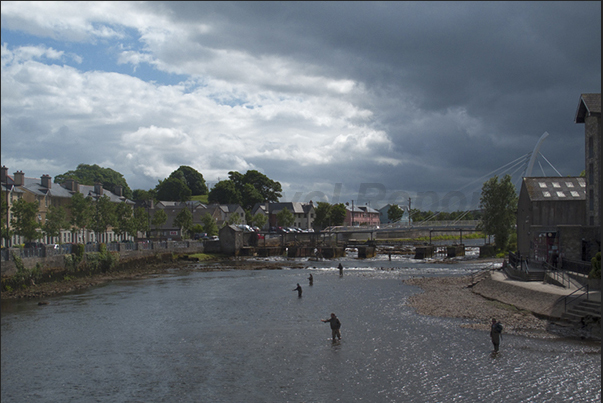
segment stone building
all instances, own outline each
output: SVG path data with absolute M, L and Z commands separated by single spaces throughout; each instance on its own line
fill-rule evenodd
M 603 206 L 601 203 L 601 166 L 602 154 L 601 139 L 602 139 L 600 122 L 601 116 L 601 93 L 597 94 L 582 94 L 580 98 L 575 118 L 575 123 L 585 124 L 585 163 L 586 185 L 586 225 L 600 227 L 603 214 Z
M 518 250 L 521 257 L 528 258 L 532 261 L 545 261 L 550 263 L 554 254 L 564 253 L 567 258 L 581 259 L 581 246 L 577 247 L 567 238 L 566 234 L 573 234 L 583 227 L 585 216 L 586 182 L 584 178 L 574 177 L 532 177 L 523 179 L 518 204 L 517 218 Z

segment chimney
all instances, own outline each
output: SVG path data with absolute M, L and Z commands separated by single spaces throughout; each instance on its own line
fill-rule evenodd
M 103 188 L 101 183 L 100 182 L 96 182 L 94 186 L 94 191 L 98 196 L 102 196 L 103 194 Z
M 6 166 L 2 166 L 1 171 L 1 178 L 0 182 L 3 183 L 7 183 L 7 177 L 8 169 Z
M 24 184 L 24 174 L 22 171 L 18 171 L 14 173 L 14 178 L 15 186 L 23 186 Z
M 116 185 L 114 188 L 114 193 L 119 197 L 123 197 L 123 187 L 119 185 Z
M 72 179 L 67 179 L 65 182 L 65 188 L 73 192 L 79 192 L 79 186 L 78 182 Z
M 46 174 L 41 177 L 41 182 L 42 186 L 48 189 L 51 189 L 52 182 L 52 178 L 48 175 Z
M 147 207 L 148 205 L 149 209 L 154 209 L 154 201 L 153 199 L 149 199 L 148 202 Z

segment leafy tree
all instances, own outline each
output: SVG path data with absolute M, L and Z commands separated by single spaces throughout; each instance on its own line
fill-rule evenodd
M 5 239 L 5 245 L 8 245 L 8 240 L 11 238 L 12 234 L 8 226 L 8 217 L 9 209 L 7 201 L 2 197 L 1 204 L 1 211 L 0 216 L 1 222 L 2 238 Z
M 174 225 L 182 229 L 183 234 L 189 232 L 193 224 L 193 216 L 191 212 L 188 208 L 183 208 L 174 219 Z
M 121 186 L 125 197 L 130 198 L 132 197 L 132 190 L 131 190 L 122 174 L 109 168 L 105 168 L 95 165 L 79 164 L 76 170 L 66 172 L 66 173 L 55 176 L 54 181 L 56 183 L 63 183 L 68 179 L 75 179 L 78 183 L 86 185 L 93 185 L 98 182 L 102 183 L 103 187 L 115 193 L 117 186 Z
M 115 204 L 111 202 L 110 198 L 106 195 L 102 195 L 96 202 L 93 208 L 93 213 L 91 225 L 91 229 L 97 234 L 106 233 L 108 227 L 112 225 L 115 221 Z
M 146 234 L 150 229 L 148 213 L 144 208 L 139 207 L 134 210 L 133 223 L 133 227 L 134 233 L 133 235 L 139 232 L 143 233 L 146 237 Z
M 316 229 L 322 229 L 327 227 L 331 225 L 331 204 L 324 202 L 318 202 L 315 211 L 315 218 L 313 224 Z
M 331 225 L 340 226 L 344 223 L 347 212 L 345 205 L 342 203 L 338 203 L 340 204 L 336 204 L 331 207 L 330 216 Z
M 155 212 L 151 221 L 151 223 L 157 232 L 160 232 L 160 228 L 167 222 L 168 217 L 166 212 L 162 209 L 157 209 Z
M 131 206 L 126 203 L 120 203 L 115 206 L 115 225 L 113 229 L 114 233 L 120 238 L 124 235 L 129 234 L 135 234 L 136 230 L 133 215 L 133 210 Z
M 42 233 L 38 231 L 40 224 L 37 218 L 38 214 L 39 204 L 38 202 L 28 202 L 23 199 L 19 199 L 13 203 L 12 208 L 13 218 L 11 221 L 15 234 L 22 236 L 28 241 L 36 240 L 42 238 Z
M 243 183 L 252 185 L 260 194 L 263 199 L 260 201 L 278 202 L 280 197 L 282 197 L 282 188 L 279 182 L 271 180 L 265 175 L 255 170 L 248 170 L 243 176 Z
M 218 228 L 215 221 L 212 216 L 208 213 L 206 213 L 201 217 L 201 221 L 203 224 L 204 232 L 205 232 L 210 236 L 214 236 L 218 234 Z
M 494 235 L 496 248 L 500 251 L 505 251 L 509 240 L 510 233 L 516 221 L 517 197 L 515 188 L 511 181 L 511 176 L 507 174 L 503 178 L 500 183 L 497 176 L 490 179 L 483 184 L 480 205 L 483 210 L 483 215 L 481 224 L 484 231 L 487 235 Z
M 170 177 L 162 181 L 159 181 L 159 183 L 156 187 L 156 195 L 159 200 L 170 201 L 179 201 L 184 202 L 189 200 L 191 196 L 191 191 L 184 181 L 184 180 L 176 176 L 174 177 Z
M 251 217 L 250 223 L 252 226 L 256 226 L 260 228 L 263 228 L 266 223 L 268 219 L 264 214 L 260 213 L 257 213 Z
M 388 219 L 392 222 L 397 222 L 401 220 L 403 216 L 404 212 L 398 205 L 390 205 L 389 209 L 388 210 Z
M 202 174 L 197 171 L 193 168 L 189 166 L 181 166 L 169 176 L 176 176 L 182 179 L 190 189 L 193 196 L 198 195 L 204 195 L 208 193 L 208 189 L 205 181 Z
M 75 234 L 78 230 L 82 230 L 86 228 L 90 222 L 92 214 L 92 206 L 90 198 L 85 198 L 82 193 L 76 192 L 71 198 L 71 203 L 69 209 L 71 214 L 71 218 L 70 222 L 72 226 L 72 232 Z
M 191 233 L 196 234 L 204 232 L 203 227 L 201 224 L 193 224 L 191 228 Z
M 223 180 L 216 183 L 209 193 L 208 198 L 209 203 L 228 204 L 240 204 L 241 197 L 238 191 L 236 190 L 234 181 L 228 180 Z
M 291 226 L 294 221 L 294 216 L 292 212 L 286 208 L 285 208 L 276 214 L 277 220 L 280 226 L 285 227 Z
M 235 171 L 229 172 L 229 179 L 218 182 L 209 193 L 209 202 L 223 204 L 239 204 L 246 210 L 250 210 L 254 204 L 265 201 L 273 202 L 277 202 L 281 194 L 282 188 L 279 182 L 273 181 L 263 174 L 255 170 L 249 170 L 244 175 Z
M 46 220 L 43 226 L 43 231 L 50 237 L 59 237 L 59 243 L 61 243 L 61 230 L 69 228 L 69 221 L 68 216 L 66 211 L 63 207 L 59 206 L 50 206 L 48 211 L 46 215 Z
M 249 209 L 255 205 L 256 203 L 260 203 L 264 201 L 264 197 L 262 195 L 259 190 L 257 190 L 251 183 L 245 183 L 240 193 L 241 195 L 241 205 Z
M 228 218 L 224 224 L 227 225 L 237 225 L 242 224 L 242 222 L 241 217 L 237 214 L 231 214 Z
M 135 189 L 133 192 L 132 200 L 137 201 L 158 200 L 157 198 L 157 194 L 155 189 L 145 190 L 139 189 Z

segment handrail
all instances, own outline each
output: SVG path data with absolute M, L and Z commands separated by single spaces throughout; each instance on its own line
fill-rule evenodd
M 565 297 L 564 298 L 564 309 L 567 313 L 567 306 L 569 303 L 574 301 L 580 298 L 584 295 L 585 292 L 586 296 L 586 300 L 589 301 L 589 288 L 588 284 L 586 284 Z M 583 289 L 587 289 L 580 295 L 576 296 L 570 300 L 570 297 Z
M 547 275 L 551 275 L 551 277 L 554 277 L 556 281 L 560 283 L 563 287 L 570 288 L 571 286 L 571 282 L 569 278 L 567 278 L 567 285 L 565 284 L 566 282 L 566 276 L 558 270 L 558 268 L 552 265 L 545 261 L 544 262 L 543 260 L 542 265 L 545 270 Z M 561 281 L 558 280 L 561 275 Z M 551 274 L 554 273 L 554 275 Z

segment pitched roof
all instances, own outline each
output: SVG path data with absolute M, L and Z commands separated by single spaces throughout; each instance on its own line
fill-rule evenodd
M 582 201 L 586 200 L 586 185 L 585 178 L 579 177 L 524 177 L 523 181 L 528 193 L 528 196 L 531 201 Z
M 584 123 L 585 117 L 594 115 L 601 114 L 601 93 L 588 93 L 586 94 L 581 94 L 580 100 L 577 109 L 575 117 L 575 123 Z

